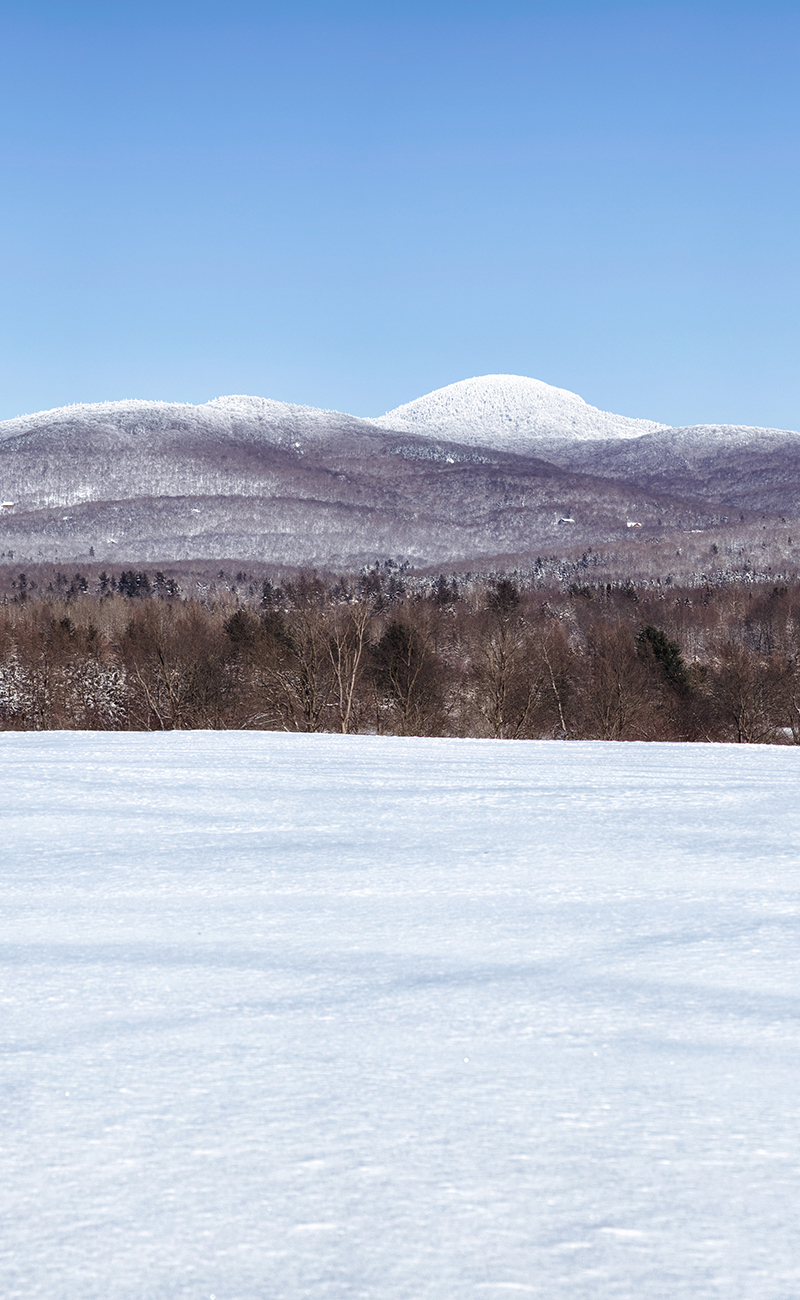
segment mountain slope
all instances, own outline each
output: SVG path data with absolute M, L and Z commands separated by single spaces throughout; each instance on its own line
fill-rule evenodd
M 18 503 L 0 519 L 0 552 L 17 563 L 56 560 L 147 562 L 219 557 L 261 560 L 284 565 L 352 568 L 389 557 L 421 566 L 475 560 L 558 544 L 561 518 L 578 509 L 582 524 L 572 532 L 607 537 L 622 529 L 634 503 L 626 487 L 611 480 L 576 474 L 538 459 L 377 431 L 374 437 L 348 442 L 282 447 L 245 441 L 201 442 L 196 436 L 173 438 L 161 448 L 114 450 L 92 443 L 76 458 L 74 447 L 0 444 L 1 482 L 30 480 Z M 658 507 L 665 515 L 679 508 L 673 503 Z

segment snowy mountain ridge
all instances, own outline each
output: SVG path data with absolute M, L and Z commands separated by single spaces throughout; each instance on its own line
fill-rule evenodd
M 202 405 L 134 399 L 86 404 L 75 404 L 18 417 L 0 423 L 0 442 L 15 438 L 29 438 L 36 435 L 75 432 L 86 436 L 114 434 L 123 440 L 173 431 L 204 440 L 232 436 L 280 445 L 290 442 L 293 435 L 314 440 L 324 439 L 341 432 L 376 433 L 372 422 L 346 414 L 246 395 L 232 395 L 214 399 Z
M 229 437 L 277 446 L 295 446 L 306 441 L 329 442 L 344 434 L 366 436 L 398 432 L 530 456 L 546 449 L 566 451 L 571 444 L 670 440 L 673 445 L 715 450 L 725 445 L 753 445 L 781 438 L 795 441 L 800 435 L 792 431 L 720 425 L 700 425 L 679 429 L 655 421 L 618 415 L 593 407 L 576 394 L 534 379 L 511 375 L 489 375 L 459 381 L 400 406 L 376 418 L 362 418 L 337 411 L 246 395 L 225 395 L 200 405 L 135 399 L 65 406 L 0 422 L 0 442 L 19 437 L 30 439 L 38 434 L 109 438 L 127 443 L 172 432 L 204 440 Z

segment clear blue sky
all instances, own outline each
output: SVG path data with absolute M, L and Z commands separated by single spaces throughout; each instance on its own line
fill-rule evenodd
M 199 402 L 236 391 L 372 415 L 460 378 L 494 372 L 526 374 L 575 391 L 604 409 L 676 423 L 723 421 L 800 428 L 800 4 L 774 2 L 621 3 L 410 0 L 404 3 L 138 0 L 95 3 L 6 0 L 0 11 L 0 257 L 0 418 L 70 402 L 139 397 Z

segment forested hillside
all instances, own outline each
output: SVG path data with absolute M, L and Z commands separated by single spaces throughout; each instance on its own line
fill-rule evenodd
M 255 584 L 245 572 L 188 598 L 175 578 L 131 569 L 90 578 L 80 573 L 38 583 L 18 573 L 0 611 L 0 727 L 7 729 L 83 728 L 106 729 L 246 728 L 514 738 L 538 737 L 800 743 L 800 584 L 757 583 L 656 590 L 631 583 L 573 583 L 567 587 L 500 576 L 491 581 L 445 577 L 427 580 L 378 567 L 354 577 L 325 581 L 315 575 Z

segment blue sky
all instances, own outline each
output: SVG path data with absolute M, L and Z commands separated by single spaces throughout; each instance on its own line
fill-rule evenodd
M 0 248 L 0 418 L 70 402 L 139 397 L 198 402 L 236 391 L 372 415 L 463 377 L 496 372 L 526 374 L 575 391 L 600 408 L 677 423 L 720 421 L 800 428 L 800 5 L 785 3 L 469 3 L 263 2 L 18 3 L 6 0 L 0 15 Z

